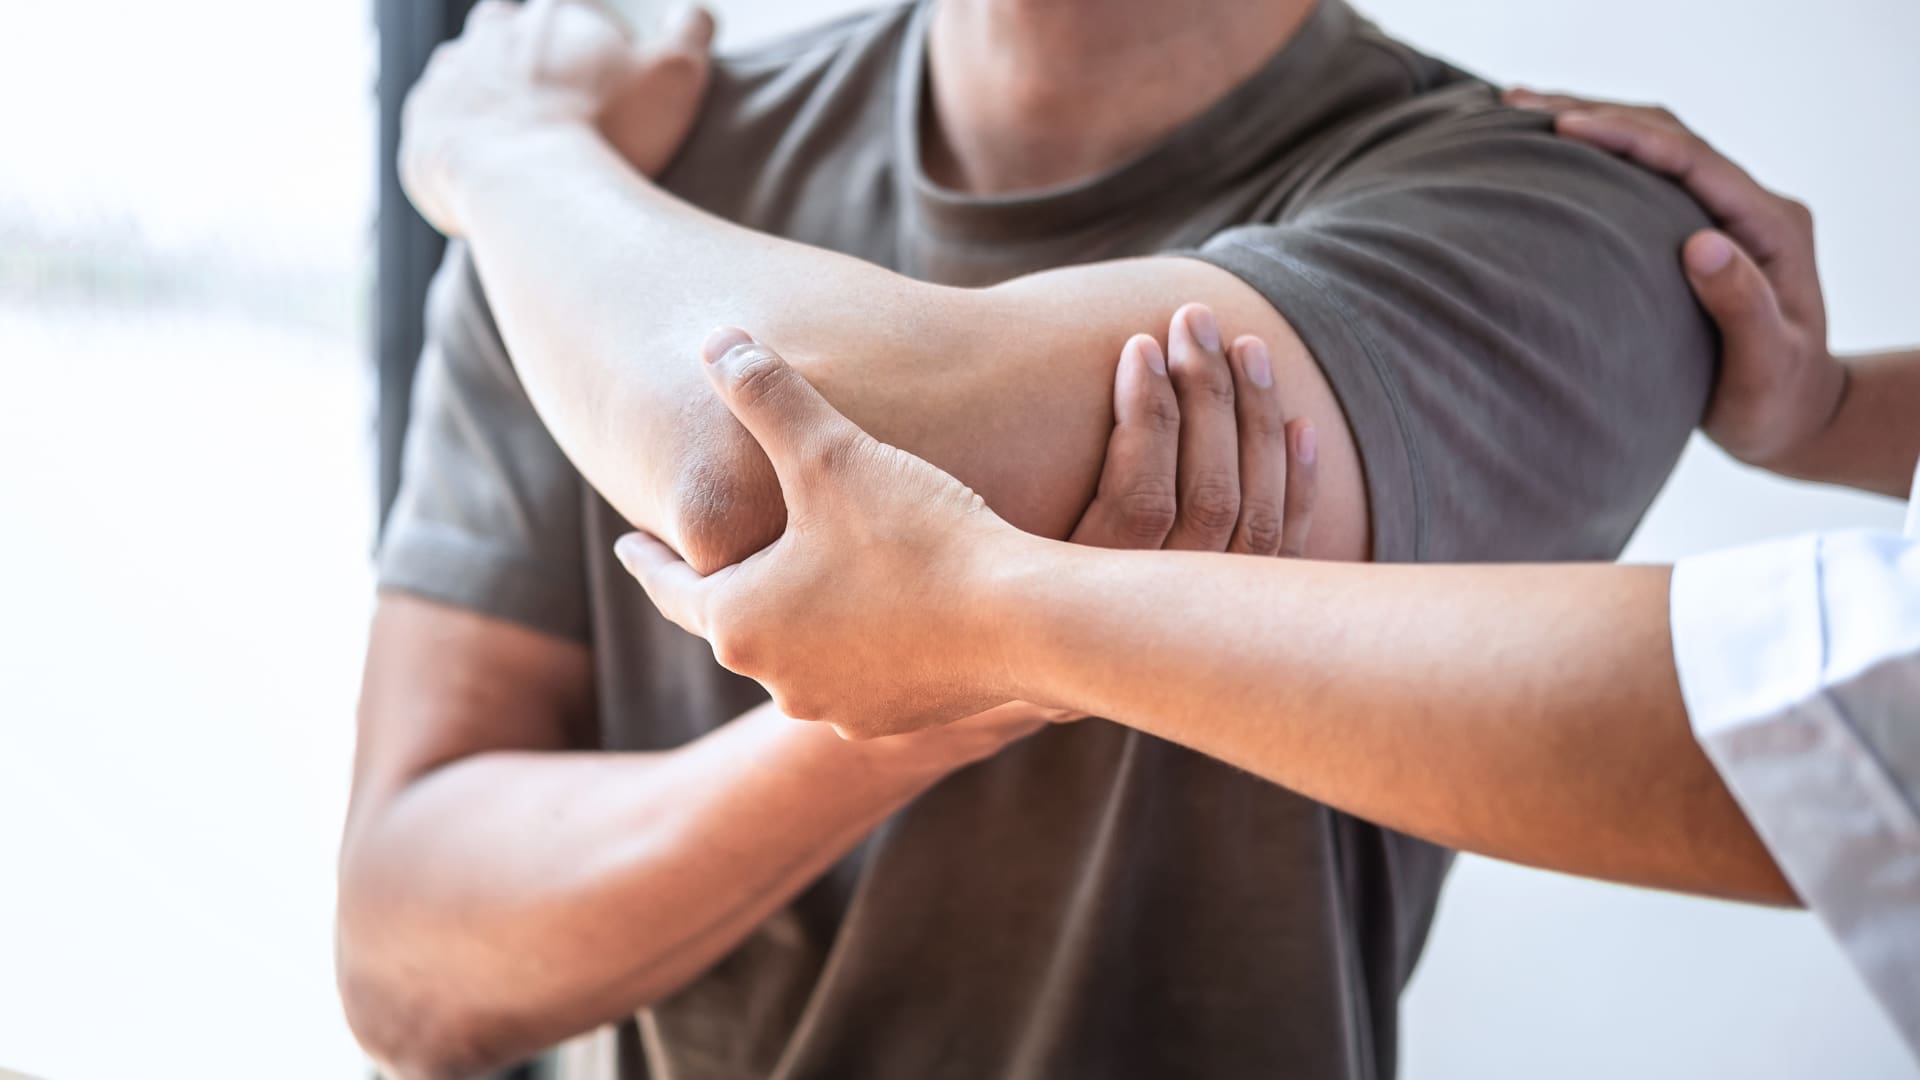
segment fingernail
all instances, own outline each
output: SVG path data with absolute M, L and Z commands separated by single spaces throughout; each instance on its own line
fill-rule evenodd
M 1693 272 L 1703 275 L 1715 274 L 1726 268 L 1733 259 L 1734 253 L 1732 242 L 1722 234 L 1715 232 L 1705 232 L 1689 246 L 1686 253 L 1688 265 Z
M 1241 347 L 1247 376 L 1254 385 L 1261 388 L 1270 388 L 1273 384 L 1273 375 L 1270 357 L 1264 343 L 1254 338 Z
M 629 572 L 634 571 L 637 558 L 643 543 L 637 533 L 629 533 L 618 538 L 614 545 L 613 550 L 616 557 Z
M 1195 306 L 1188 309 L 1186 319 L 1189 332 L 1202 347 L 1210 351 L 1218 351 L 1220 347 L 1220 336 L 1217 324 L 1210 310 L 1203 306 Z
M 1313 465 L 1317 457 L 1317 439 L 1314 426 L 1310 423 L 1302 423 L 1296 437 L 1295 456 L 1304 465 Z
M 1165 376 L 1168 371 L 1164 352 L 1157 341 L 1151 337 L 1143 335 L 1135 339 L 1136 345 L 1147 365 L 1154 374 Z
M 752 343 L 753 338 L 741 329 L 730 327 L 723 327 L 715 330 L 708 336 L 701 348 L 702 359 L 708 363 L 716 362 L 734 348 L 744 344 Z

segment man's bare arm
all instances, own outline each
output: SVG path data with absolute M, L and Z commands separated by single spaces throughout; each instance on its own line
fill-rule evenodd
M 1202 301 L 1217 314 L 1217 336 L 1255 335 L 1271 343 L 1273 377 L 1288 403 L 1320 431 L 1322 494 L 1311 555 L 1362 558 L 1367 550 L 1366 510 L 1358 459 L 1339 407 L 1303 344 L 1265 298 L 1231 273 L 1193 259 L 1136 259 L 1047 272 L 976 291 L 928 285 L 846 256 L 759 234 L 699 212 L 639 178 L 588 126 L 558 124 L 518 130 L 478 148 L 462 166 L 460 219 L 515 365 L 544 421 L 583 474 L 629 519 L 670 539 L 698 565 L 713 568 L 756 550 L 777 535 L 785 514 L 766 459 L 705 388 L 695 356 L 713 326 L 740 324 L 787 353 L 836 405 L 880 436 L 952 470 L 1020 528 L 1063 537 L 1090 498 L 1111 420 L 1108 391 L 1121 345 L 1140 328 L 1165 326 L 1184 301 Z
M 984 755 L 1031 727 L 1012 710 L 885 746 L 846 743 L 822 726 L 797 724 L 764 706 L 679 749 L 657 753 L 574 752 L 591 720 L 590 660 L 584 647 L 491 618 L 399 594 L 386 594 L 376 611 L 363 690 L 353 796 L 341 855 L 337 972 L 347 1016 L 361 1042 L 399 1078 L 463 1076 L 505 1065 L 660 999 L 707 968 L 859 841 L 873 826 L 954 767 Z

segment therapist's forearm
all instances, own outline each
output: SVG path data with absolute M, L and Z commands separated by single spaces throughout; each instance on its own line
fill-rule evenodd
M 1799 478 L 1843 485 L 1900 498 L 1908 494 L 1920 456 L 1920 348 L 1846 358 L 1843 363 L 1848 373 L 1847 388 L 1832 422 L 1783 471 Z
M 1081 707 L 1216 757 L 1347 812 L 1439 843 L 1536 866 L 1635 884 L 1758 901 L 1792 902 L 1793 894 L 1691 734 L 1671 655 L 1666 568 L 1597 566 L 1412 567 L 1257 561 L 1223 556 L 1090 551 L 1034 541 L 992 592 L 999 622 L 1017 628 L 1008 661 L 1034 699 Z

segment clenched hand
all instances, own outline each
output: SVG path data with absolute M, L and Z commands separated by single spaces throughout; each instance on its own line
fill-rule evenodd
M 574 123 L 592 125 L 641 173 L 654 176 L 670 161 L 693 124 L 707 84 L 712 21 L 701 9 L 688 8 L 648 42 L 635 44 L 612 12 L 594 0 L 479 0 L 460 37 L 439 47 L 409 96 L 403 114 L 398 171 L 410 199 L 428 221 L 451 237 L 463 233 L 459 195 L 463 161 L 477 145 L 516 127 Z

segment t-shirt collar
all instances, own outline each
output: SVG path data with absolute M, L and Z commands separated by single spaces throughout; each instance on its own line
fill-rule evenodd
M 1228 180 L 1270 156 L 1275 147 L 1293 144 L 1310 133 L 1331 111 L 1312 90 L 1326 82 L 1358 20 L 1343 0 L 1322 0 L 1290 41 L 1240 85 L 1141 155 L 1106 172 L 1055 187 L 990 195 L 969 194 L 938 185 L 923 170 L 920 121 L 926 90 L 925 63 L 933 0 L 921 0 L 910 18 L 897 71 L 893 124 L 900 204 L 907 211 L 909 228 L 944 239 L 977 243 L 1018 243 L 1071 234 L 1118 212 L 1134 210 L 1169 192 Z M 1298 101 L 1300 109 L 1275 108 L 1275 101 Z

